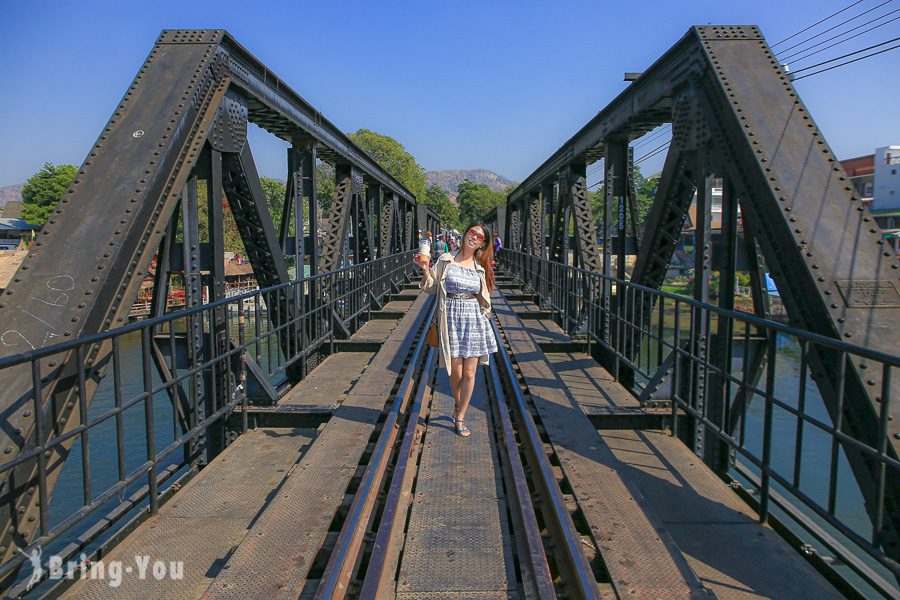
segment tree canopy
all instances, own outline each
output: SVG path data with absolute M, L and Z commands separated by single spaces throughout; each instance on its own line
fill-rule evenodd
M 367 129 L 361 129 L 356 132 L 349 134 L 350 138 L 368 154 L 383 168 L 419 199 L 424 198 L 426 193 L 426 183 L 425 170 L 404 147 L 404 146 L 392 137 L 377 133 Z
M 77 168 L 69 164 L 55 166 L 48 162 L 39 172 L 32 176 L 22 188 L 22 197 L 23 201 L 22 218 L 29 223 L 36 225 L 43 225 L 55 209 L 57 204 L 77 174 Z
M 474 183 L 467 179 L 457 186 L 458 196 L 460 229 L 472 222 L 481 221 L 493 208 L 506 203 L 506 195 L 502 192 L 491 190 L 487 185 Z
M 639 167 L 635 166 L 633 172 L 635 187 L 638 223 L 637 227 L 638 231 L 642 232 L 648 215 L 653 205 L 657 188 L 659 183 L 659 176 L 643 177 Z M 596 192 L 589 192 L 593 218 L 599 227 L 602 221 L 605 188 L 602 181 Z M 618 226 L 618 214 L 615 210 L 612 219 L 613 228 Z M 630 227 L 630 216 L 626 211 L 626 227 Z
M 427 187 L 424 197 L 419 200 L 425 205 L 431 208 L 438 216 L 443 226 L 450 228 L 454 227 L 458 227 L 459 215 L 459 208 L 450 200 L 449 195 L 445 189 L 435 185 Z

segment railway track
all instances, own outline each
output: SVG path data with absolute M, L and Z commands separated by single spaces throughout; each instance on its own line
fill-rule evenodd
M 381 424 L 365 452 L 368 461 L 351 483 L 328 538 L 319 553 L 302 597 L 315 598 L 420 598 L 414 574 L 424 558 L 432 585 L 446 585 L 445 591 L 491 598 L 599 598 L 607 580 L 602 561 L 585 525 L 580 524 L 579 509 L 570 489 L 526 392 L 500 327 L 491 319 L 501 350 L 493 356 L 489 367 L 480 367 L 475 396 L 467 420 L 474 433 L 469 439 L 458 438 L 451 430 L 448 407 L 453 407 L 446 376 L 438 370 L 438 353 L 424 342 L 424 330 L 434 311 L 433 305 L 424 320 Z M 441 500 L 442 507 L 431 504 L 427 486 L 443 478 L 453 479 L 460 470 L 466 472 L 464 483 L 476 490 Z M 484 573 L 472 568 L 460 554 L 484 553 Z M 498 575 L 491 581 L 491 566 L 496 564 Z

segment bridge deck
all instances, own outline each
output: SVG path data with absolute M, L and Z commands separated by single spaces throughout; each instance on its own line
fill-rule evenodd
M 667 598 L 838 598 L 834 588 L 770 529 L 757 523 L 747 505 L 677 439 L 632 418 L 643 412 L 636 400 L 566 334 L 527 300 L 506 301 L 498 290 L 494 310 L 509 345 L 549 453 L 580 522 L 585 546 L 592 546 L 604 597 Z M 122 587 L 112 588 L 103 581 L 80 581 L 67 591 L 66 597 L 169 598 L 312 597 L 350 504 L 386 404 L 401 374 L 427 303 L 425 296 L 393 300 L 372 320 L 283 398 L 279 409 L 334 411 L 320 431 L 264 427 L 242 436 L 104 559 L 130 561 L 134 554 L 184 562 L 184 580 L 125 578 Z M 493 421 L 482 371 L 466 421 L 473 435 L 465 440 L 456 435 L 450 417 L 453 405 L 446 373 L 438 369 L 434 390 L 425 400 L 427 418 L 416 475 L 408 499 L 409 512 L 402 538 L 396 542 L 397 578 L 390 591 L 398 598 L 515 598 L 521 596 L 517 555 Z M 377 353 L 358 349 L 377 341 Z M 399 320 L 390 313 L 403 310 L 407 313 Z
M 404 360 L 416 334 L 416 325 L 426 308 L 425 296 L 417 299 L 318 436 L 315 444 L 288 478 L 279 493 L 254 525 L 242 544 L 237 547 L 228 564 L 209 587 L 203 598 L 298 598 L 308 579 L 315 579 L 316 558 L 331 530 L 338 530 L 342 516 L 337 511 L 346 504 L 345 495 L 352 494 L 351 481 L 357 473 L 360 461 L 398 378 L 403 372 Z
M 841 596 L 770 528 L 759 524 L 751 511 L 730 488 L 698 459 L 682 442 L 660 431 L 627 428 L 595 429 L 587 417 L 599 413 L 631 417 L 638 404 L 590 355 L 578 352 L 542 353 L 538 342 L 571 342 L 571 338 L 551 320 L 521 320 L 510 304 L 497 297 L 495 308 L 552 444 L 600 550 L 617 590 L 630 590 L 633 597 L 651 597 L 655 586 L 661 597 L 688 597 L 687 593 L 698 594 L 697 579 L 720 599 L 765 598 L 837 598 Z M 535 309 L 520 302 L 516 307 L 530 312 Z

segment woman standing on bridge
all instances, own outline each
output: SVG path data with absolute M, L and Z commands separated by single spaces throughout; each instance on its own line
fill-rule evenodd
M 436 318 L 438 323 L 440 363 L 449 372 L 455 407 L 453 418 L 457 433 L 464 438 L 471 434 L 463 422 L 473 391 L 478 364 L 488 364 L 488 356 L 498 349 L 489 320 L 491 305 L 490 295 L 494 284 L 492 239 L 490 230 L 484 224 L 470 224 L 463 233 L 459 251 L 455 256 L 447 252 L 438 257 L 433 268 L 429 268 L 428 263 L 417 260 L 423 274 L 420 288 L 426 292 L 439 294 Z

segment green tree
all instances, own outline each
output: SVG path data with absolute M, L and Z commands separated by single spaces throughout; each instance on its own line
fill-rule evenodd
M 37 225 L 43 225 L 55 209 L 57 204 L 74 179 L 77 173 L 77 168 L 69 164 L 55 166 L 48 161 L 40 171 L 31 177 L 22 189 L 23 206 L 22 217 L 25 221 Z
M 653 205 L 660 177 L 656 176 L 648 178 L 643 177 L 639 167 L 635 166 L 633 172 L 636 196 L 636 201 L 638 225 L 638 231 L 642 233 L 648 215 Z M 596 191 L 588 192 L 594 221 L 600 226 L 602 220 L 605 193 L 605 185 L 601 182 Z M 612 217 L 612 227 L 618 227 L 618 216 L 615 206 Z M 626 227 L 630 228 L 630 214 L 626 214 Z
M 285 197 L 285 183 L 273 178 L 265 177 L 260 177 L 260 183 L 264 193 L 268 210 L 275 228 L 276 234 L 280 231 Z
M 316 167 L 316 183 L 317 201 L 322 210 L 322 216 L 327 217 L 330 212 L 330 208 L 335 187 L 335 180 L 334 182 L 335 172 L 333 166 L 325 162 L 321 162 Z
M 449 199 L 449 195 L 443 188 L 434 185 L 427 187 L 423 198 L 421 199 L 422 203 L 431 208 L 438 216 L 443 226 L 449 228 L 459 227 L 459 208 Z
M 502 192 L 494 191 L 484 184 L 476 184 L 467 179 L 457 186 L 458 196 L 460 229 L 472 222 L 479 221 L 485 217 L 491 210 L 498 206 L 506 203 L 506 195 Z
M 394 138 L 365 129 L 361 129 L 356 132 L 349 134 L 350 138 L 392 176 L 396 179 L 414 195 L 420 199 L 425 197 L 426 189 L 425 169 L 417 163 L 414 157 Z

